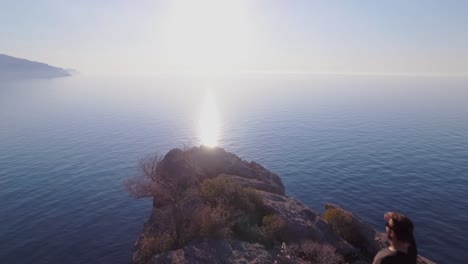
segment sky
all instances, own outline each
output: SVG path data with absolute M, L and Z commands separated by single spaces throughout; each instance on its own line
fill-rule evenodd
M 468 1 L 448 0 L 433 1 L 427 0 L 336 1 L 288 0 L 151 0 L 127 1 L 120 0 L 80 1 L 54 0 L 0 0 L 0 53 L 43 62 L 56 66 L 76 69 L 84 73 L 131 73 L 188 72 L 298 72 L 416 74 L 468 74 Z

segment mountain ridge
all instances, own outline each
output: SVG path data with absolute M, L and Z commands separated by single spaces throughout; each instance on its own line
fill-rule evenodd
M 45 78 L 50 78 L 67 77 L 73 75 L 65 69 L 58 67 L 52 66 L 46 63 L 28 60 L 28 59 L 19 58 L 11 56 L 4 54 L 0 54 L 0 78 L 14 79 Z

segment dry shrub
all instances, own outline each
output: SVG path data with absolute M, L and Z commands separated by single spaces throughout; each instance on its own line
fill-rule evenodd
M 157 236 L 145 237 L 143 237 L 140 241 L 140 256 L 143 258 L 147 258 L 152 256 L 152 255 L 167 251 L 168 250 L 172 249 L 174 242 L 172 238 L 169 234 L 165 233 L 162 233 Z
M 341 255 L 337 253 L 335 248 L 329 244 L 320 244 L 316 242 L 310 241 L 305 241 L 300 244 L 294 244 L 289 247 L 289 252 L 299 257 L 304 260 L 309 261 L 312 263 L 321 264 L 338 264 L 345 263 L 344 259 Z
M 284 219 L 280 216 L 276 214 L 271 214 L 264 216 L 262 220 L 263 226 L 264 228 L 269 230 L 272 232 L 277 232 L 283 229 L 286 225 L 286 223 Z
M 270 215 L 265 215 L 262 219 L 262 225 L 260 229 L 261 237 L 261 239 L 264 245 L 268 246 L 272 246 L 275 240 L 276 241 L 280 241 L 284 240 L 284 235 L 283 235 L 286 224 L 285 220 L 283 218 L 276 214 L 268 214 Z
M 156 186 L 155 182 L 142 175 L 139 175 L 132 178 L 128 179 L 125 180 L 123 184 L 126 191 L 136 198 L 140 198 L 153 196 L 156 191 Z
M 232 182 L 225 178 L 216 177 L 216 178 L 204 180 L 201 186 L 201 194 L 202 198 L 212 206 L 216 206 L 218 203 L 222 195 L 226 194 L 227 190 L 231 188 Z
M 135 176 L 131 178 L 125 180 L 123 184 L 126 191 L 130 193 L 133 197 L 137 198 L 150 197 L 155 195 L 157 190 L 156 178 L 157 176 L 157 169 L 160 163 L 161 159 L 157 154 L 152 154 L 154 155 L 149 155 L 139 161 L 138 170 L 139 168 L 139 173 Z
M 250 213 L 263 210 L 263 202 L 255 190 L 243 186 L 233 181 L 223 177 L 216 177 L 216 178 L 204 180 L 201 186 L 201 195 L 203 199 L 213 207 L 215 207 L 220 204 L 223 204 L 242 211 L 246 213 Z
M 206 180 L 201 184 L 200 193 L 203 199 L 210 208 L 211 212 L 211 220 L 204 220 L 203 229 L 211 232 L 216 229 L 215 234 L 227 238 L 235 237 L 237 239 L 252 242 L 260 242 L 266 245 L 272 244 L 275 237 L 275 233 L 279 228 L 282 219 L 278 219 L 272 216 L 265 218 L 266 226 L 262 221 L 267 214 L 267 210 L 261 198 L 257 192 L 251 188 L 245 187 L 229 179 L 222 177 L 215 178 Z M 212 226 L 209 228 L 205 227 Z
M 203 237 L 224 237 L 223 227 L 224 225 L 224 220 L 222 216 L 219 211 L 206 206 L 197 210 L 194 214 L 192 220 L 193 233 Z
M 323 218 L 327 221 L 334 231 L 336 233 L 345 240 L 353 245 L 359 245 L 363 244 L 364 237 L 358 232 L 359 228 L 354 224 L 352 216 L 339 210 L 334 208 L 330 208 L 325 211 Z

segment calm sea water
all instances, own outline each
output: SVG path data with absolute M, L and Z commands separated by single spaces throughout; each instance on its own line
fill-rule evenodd
M 383 212 L 395 210 L 406 214 L 414 220 L 420 253 L 440 263 L 464 263 L 468 258 L 468 110 L 468 78 L 346 76 L 328 75 L 304 76 L 251 76 L 208 76 L 189 77 L 173 76 L 118 78 L 81 76 L 62 79 L 0 82 L 0 263 L 128 263 L 131 258 L 131 248 L 151 210 L 151 200 L 134 200 L 122 189 L 122 181 L 135 173 L 138 159 L 151 152 L 163 154 L 172 148 L 199 144 L 198 122 L 205 90 L 211 89 L 217 104 L 222 123 L 221 146 L 247 160 L 256 160 L 281 176 L 289 195 L 299 199 L 321 213 L 325 202 L 336 202 L 353 211 L 380 230 L 384 229 Z

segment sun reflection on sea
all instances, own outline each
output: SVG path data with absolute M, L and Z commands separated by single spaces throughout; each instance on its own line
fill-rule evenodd
M 214 147 L 218 145 L 219 138 L 220 134 L 220 123 L 219 114 L 213 94 L 208 90 L 207 90 L 204 97 L 200 119 L 199 123 L 200 135 L 201 144 L 209 147 Z

